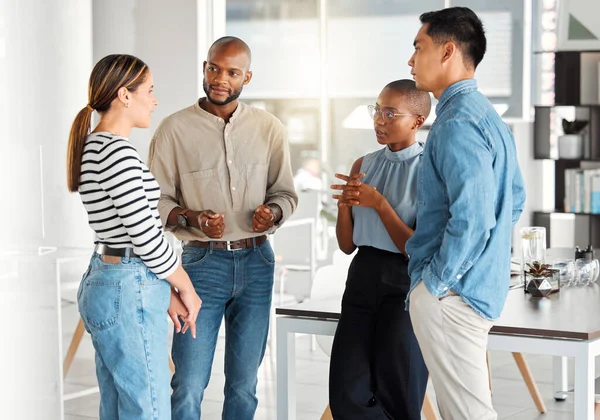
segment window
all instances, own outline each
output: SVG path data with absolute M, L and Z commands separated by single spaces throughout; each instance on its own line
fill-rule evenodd
M 287 127 L 292 153 L 292 164 L 295 171 L 308 159 L 319 156 L 329 176 L 334 172 L 347 172 L 355 158 L 380 147 L 375 139 L 365 106 L 373 103 L 384 86 L 391 81 L 411 77 L 407 62 L 413 52 L 412 41 L 420 26 L 419 14 L 445 7 L 445 0 L 425 0 L 418 2 L 409 0 L 268 0 L 249 2 L 243 0 L 226 0 L 226 33 L 244 39 L 253 51 L 253 79 L 242 95 L 243 101 L 263 108 L 277 116 Z M 502 2 L 487 0 L 455 0 L 450 4 L 470 7 L 479 14 L 486 28 L 488 37 L 488 51 L 476 74 L 481 91 L 487 95 L 504 117 L 522 117 L 523 111 L 524 0 L 509 0 Z M 425 140 L 427 132 L 421 130 L 419 139 Z

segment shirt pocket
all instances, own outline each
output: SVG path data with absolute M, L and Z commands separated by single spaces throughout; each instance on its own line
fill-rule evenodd
M 217 169 L 208 169 L 184 174 L 181 175 L 181 194 L 186 207 L 195 210 L 211 210 L 217 213 L 221 213 L 226 210 L 225 205 L 224 194 L 220 178 Z
M 247 164 L 245 168 L 246 187 L 245 196 L 245 201 L 252 212 L 260 205 L 265 203 L 267 185 L 268 171 L 268 165 L 264 164 Z

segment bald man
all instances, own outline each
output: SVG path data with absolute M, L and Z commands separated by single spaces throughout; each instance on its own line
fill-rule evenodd
M 159 183 L 162 192 L 158 207 L 163 224 L 183 243 L 182 263 L 203 302 L 197 321 L 197 339 L 188 334 L 175 334 L 172 351 L 175 373 L 172 382 L 172 418 L 179 420 L 196 420 L 200 419 L 203 394 L 209 382 L 219 329 L 224 317 L 226 335 L 223 419 L 239 420 L 253 419 L 258 401 L 256 397 L 257 373 L 264 354 L 268 332 L 275 260 L 273 251 L 266 236 L 280 226 L 295 210 L 297 202 L 284 126 L 278 119 L 266 112 L 241 103 L 238 99 L 244 87 L 252 78 L 250 49 L 241 39 L 225 36 L 212 45 L 203 66 L 205 96 L 189 107 L 166 118 L 155 133 L 150 149 L 149 167 Z

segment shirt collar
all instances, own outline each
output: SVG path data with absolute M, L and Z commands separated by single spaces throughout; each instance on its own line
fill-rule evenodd
M 393 162 L 401 162 L 410 159 L 419 155 L 423 152 L 423 147 L 422 143 L 416 142 L 415 143 L 401 150 L 395 152 L 391 151 L 389 147 L 385 146 L 385 157 L 389 160 Z
M 437 104 L 436 109 L 436 114 L 439 115 L 440 113 L 450 100 L 458 94 L 465 93 L 477 90 L 477 83 L 475 79 L 466 79 L 457 82 L 453 84 L 446 88 L 440 97 Z
M 205 110 L 200 106 L 200 102 L 207 99 L 203 97 L 198 100 L 194 103 L 194 108 L 198 114 L 204 118 L 219 124 L 224 124 L 224 120 L 216 115 L 210 113 Z M 238 100 L 238 105 L 236 109 L 233 113 L 229 121 L 231 123 L 235 121 L 243 112 L 246 105 L 239 101 Z

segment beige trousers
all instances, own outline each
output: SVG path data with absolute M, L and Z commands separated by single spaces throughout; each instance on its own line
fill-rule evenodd
M 439 299 L 435 297 L 429 292 L 424 283 L 420 282 L 410 294 L 410 314 L 415 334 L 417 338 L 433 384 L 441 416 L 445 420 L 496 420 L 497 415 L 493 408 L 489 386 L 486 353 L 488 335 L 492 322 L 480 316 L 458 295 L 451 293 Z

